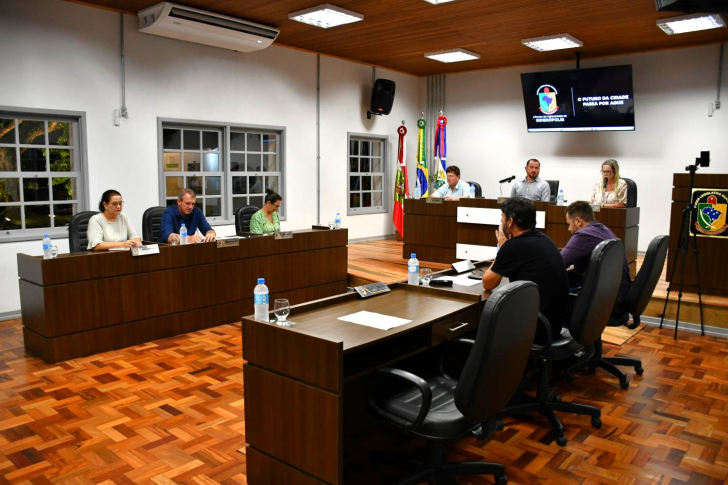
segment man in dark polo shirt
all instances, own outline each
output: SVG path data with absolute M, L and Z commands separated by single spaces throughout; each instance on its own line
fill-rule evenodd
M 530 200 L 522 198 L 510 198 L 501 205 L 501 227 L 496 232 L 499 248 L 495 261 L 483 276 L 483 285 L 485 289 L 490 290 L 496 287 L 504 276 L 511 281 L 525 280 L 535 282 L 539 288 L 541 312 L 549 319 L 554 337 L 559 334 L 567 316 L 568 310 L 568 279 L 565 267 L 558 249 L 550 238 L 536 229 L 536 212 L 533 204 Z M 544 336 L 543 331 L 539 326 L 535 339 L 540 341 Z
M 610 229 L 594 219 L 594 214 L 590 204 L 584 201 L 577 201 L 570 204 L 565 210 L 565 217 L 572 236 L 565 247 L 560 251 L 566 268 L 574 266 L 575 277 L 570 284 L 580 286 L 587 268 L 593 249 L 604 240 L 619 239 Z M 621 282 L 616 302 L 617 306 L 624 302 L 631 285 L 631 280 L 629 267 L 625 256 L 623 266 Z
M 207 221 L 201 209 L 196 206 L 196 193 L 187 187 L 180 192 L 177 203 L 171 206 L 164 212 L 162 217 L 158 242 L 163 243 L 171 243 L 175 241 L 180 242 L 180 237 L 179 233 L 182 222 L 184 223 L 188 232 L 187 243 L 208 242 L 216 240 L 216 234 Z M 197 233 L 199 229 L 200 234 Z

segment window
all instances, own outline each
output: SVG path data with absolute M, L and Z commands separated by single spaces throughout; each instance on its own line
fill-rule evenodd
M 377 137 L 349 134 L 348 153 L 348 191 L 349 195 L 348 210 L 348 215 L 387 212 L 386 201 L 384 190 L 387 185 L 385 180 L 386 168 L 386 157 L 387 137 Z
M 82 210 L 84 186 L 79 127 L 83 114 L 72 117 L 33 113 L 0 112 L 0 241 L 41 238 L 44 233 L 54 236 L 67 236 L 67 228 L 73 215 Z
M 235 211 L 240 207 L 250 205 L 262 208 L 267 188 L 283 195 L 283 150 L 284 128 L 243 126 L 229 124 L 176 122 L 172 120 L 160 120 L 161 201 L 163 205 L 169 206 L 174 204 L 181 189 L 190 187 L 197 195 L 197 204 L 211 224 L 228 224 L 233 222 Z M 283 206 L 280 210 L 280 218 L 285 220 Z

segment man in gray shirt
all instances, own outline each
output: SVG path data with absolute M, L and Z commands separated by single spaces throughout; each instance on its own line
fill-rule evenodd
M 539 177 L 540 169 L 540 162 L 535 159 L 529 159 L 525 168 L 526 176 L 523 180 L 514 182 L 510 197 L 520 197 L 529 199 L 533 201 L 540 201 L 549 202 L 550 198 L 550 188 L 549 183 Z

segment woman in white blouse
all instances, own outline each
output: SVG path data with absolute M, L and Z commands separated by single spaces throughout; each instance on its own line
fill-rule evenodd
M 107 250 L 117 248 L 129 248 L 141 245 L 141 239 L 132 225 L 128 217 L 122 213 L 123 203 L 121 195 L 117 190 L 108 190 L 103 193 L 99 206 L 100 213 L 93 216 L 89 221 L 87 232 L 88 250 Z
M 613 159 L 609 159 L 603 162 L 601 170 L 602 180 L 595 184 L 591 198 L 591 204 L 600 204 L 604 207 L 626 207 L 628 187 L 626 182 L 620 178 L 618 162 Z M 606 191 L 604 187 L 603 179 L 607 179 Z

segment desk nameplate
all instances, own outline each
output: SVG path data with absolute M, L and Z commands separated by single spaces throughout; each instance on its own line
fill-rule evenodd
M 228 239 L 219 239 L 215 242 L 217 243 L 217 248 L 233 247 L 238 246 L 239 246 L 239 239 L 237 238 L 232 238 Z
M 274 233 L 274 239 L 289 239 L 293 238 L 293 232 L 291 231 L 280 231 Z
M 147 245 L 135 247 L 131 248 L 131 252 L 132 256 L 144 256 L 154 254 L 158 254 L 160 253 L 158 244 L 150 244 L 152 245 Z
M 443 199 L 441 198 L 427 197 L 426 199 L 425 197 L 426 203 L 431 204 L 441 204 L 443 203 Z

